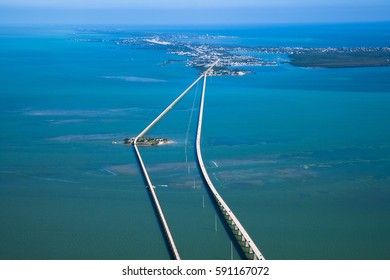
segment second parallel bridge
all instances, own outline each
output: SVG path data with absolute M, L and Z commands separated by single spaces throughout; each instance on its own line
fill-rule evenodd
M 207 75 L 209 71 L 208 69 L 204 74 L 203 86 L 201 99 L 197 133 L 196 142 L 196 151 L 199 165 L 202 172 L 204 178 L 212 194 L 228 225 L 236 239 L 246 258 L 256 260 L 264 260 L 264 257 L 256 245 L 234 214 L 220 195 L 214 186 L 208 174 L 204 164 L 200 147 L 202 126 L 203 117 L 204 101 L 206 86 Z

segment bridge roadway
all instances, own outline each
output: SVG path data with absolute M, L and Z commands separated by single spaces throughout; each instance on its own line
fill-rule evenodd
M 196 149 L 198 161 L 200 167 L 204 178 L 218 205 L 224 217 L 245 255 L 248 259 L 263 260 L 264 258 L 262 254 L 234 214 L 218 193 L 208 175 L 203 161 L 200 147 L 201 131 L 202 127 L 204 102 L 207 75 L 211 70 L 219 61 L 219 60 L 215 62 L 177 98 L 154 120 L 134 139 L 134 149 L 135 151 L 150 193 L 164 232 L 166 240 L 168 244 L 174 259 L 179 260 L 181 259 L 162 209 L 155 191 L 155 188 L 148 173 L 137 145 L 138 139 L 143 136 L 160 120 L 204 77 L 200 109 L 196 142 Z
M 177 248 L 167 222 L 163 211 L 160 204 L 153 185 L 144 163 L 138 148 L 137 143 L 138 139 L 143 136 L 160 120 L 192 89 L 203 77 L 205 73 L 209 72 L 218 62 L 217 60 L 196 80 L 178 97 L 174 101 L 155 119 L 134 139 L 134 148 L 145 179 L 147 184 L 147 186 L 150 191 L 154 205 L 161 223 L 165 236 L 167 242 L 171 251 L 171 253 L 174 259 L 179 260 L 181 259 Z
M 196 151 L 199 165 L 201 169 L 204 178 L 228 225 L 237 240 L 240 247 L 245 255 L 248 259 L 261 260 L 266 260 L 254 242 L 231 210 L 219 194 L 213 184 L 207 172 L 204 164 L 200 147 L 203 117 L 204 101 L 206 86 L 207 75 L 211 68 L 203 74 L 204 78 L 203 85 L 200 108 L 196 141 Z

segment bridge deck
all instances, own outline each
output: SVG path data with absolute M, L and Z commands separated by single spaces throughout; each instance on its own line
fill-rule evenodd
M 174 101 L 155 119 L 134 139 L 134 148 L 146 182 L 149 190 L 151 194 L 155 208 L 165 235 L 165 237 L 171 251 L 171 253 L 174 259 L 179 260 L 181 259 L 177 248 L 167 222 L 163 211 L 161 207 L 153 185 L 142 158 L 137 145 L 137 142 L 139 138 L 144 136 L 150 129 L 170 111 L 194 86 L 203 78 L 203 74 L 197 79 L 178 97 Z M 214 65 L 207 70 L 208 72 Z
M 196 149 L 198 161 L 204 178 L 229 226 L 237 240 L 244 253 L 248 259 L 257 259 L 262 260 L 264 258 L 260 251 L 228 206 L 224 201 L 215 188 L 207 173 L 202 157 L 200 146 L 201 133 L 203 117 L 204 99 L 206 85 L 207 73 L 219 62 L 216 61 L 178 97 L 155 119 L 134 139 L 134 148 L 146 182 L 149 190 L 160 221 L 168 244 L 174 259 L 179 260 L 181 259 L 173 237 L 171 233 L 163 211 L 161 207 L 153 185 L 142 158 L 137 145 L 137 140 L 142 137 L 160 120 L 204 77 L 199 117 L 196 144 Z
M 265 260 L 264 257 L 251 238 L 234 214 L 219 194 L 208 175 L 207 171 L 204 164 L 200 147 L 202 126 L 203 118 L 204 100 L 206 88 L 206 80 L 208 71 L 206 71 L 204 75 L 204 79 L 199 116 L 196 143 L 196 149 L 198 161 L 204 178 L 220 209 L 234 235 L 245 255 L 249 259 Z

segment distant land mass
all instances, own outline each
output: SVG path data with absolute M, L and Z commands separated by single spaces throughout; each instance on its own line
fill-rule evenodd
M 172 55 L 177 55 L 181 59 L 172 59 L 159 64 L 165 66 L 175 63 L 184 63 L 188 66 L 203 72 L 209 67 L 211 62 L 218 60 L 220 61 L 216 67 L 208 74 L 212 76 L 241 76 L 255 73 L 255 68 L 263 66 L 278 66 L 281 64 L 289 64 L 300 67 L 321 68 L 377 67 L 380 66 L 390 66 L 390 47 L 354 47 L 350 48 L 316 47 L 277 47 L 259 46 L 225 45 L 211 44 L 210 40 L 232 39 L 237 37 L 232 36 L 193 34 L 160 33 L 156 34 L 153 33 L 140 35 L 136 34 L 118 39 L 108 39 L 84 38 L 79 36 L 85 34 L 99 34 L 104 31 L 88 30 L 79 30 L 78 35 L 74 40 L 81 42 L 111 42 L 118 45 L 129 46 L 135 48 L 163 50 Z
M 390 51 L 387 49 L 365 49 L 361 48 L 359 49 L 338 49 L 329 51 L 325 51 L 322 49 L 314 49 L 306 50 L 289 54 L 290 60 L 291 58 L 290 64 L 295 65 L 293 66 L 320 68 L 336 68 L 359 67 L 373 67 L 390 66 Z

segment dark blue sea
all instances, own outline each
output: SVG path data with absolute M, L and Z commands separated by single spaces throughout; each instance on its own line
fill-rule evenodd
M 164 65 L 166 60 L 183 60 L 179 56 L 170 54 L 164 49 L 116 44 L 114 40 L 152 34 L 186 34 L 215 36 L 206 43 L 227 46 L 324 47 L 390 47 L 390 23 L 355 24 L 174 27 L 130 26 L 0 26 L 0 259 L 170 259 L 168 251 L 132 147 L 121 144 L 123 138 L 136 136 L 171 102 L 198 77 L 199 71 L 180 62 Z M 210 176 L 217 188 L 267 259 L 390 259 L 390 67 L 326 69 L 301 68 L 282 63 L 274 67 L 252 67 L 255 73 L 239 77 L 209 77 L 206 95 L 202 141 L 203 157 Z M 176 143 L 157 147 L 143 147 L 141 151 L 177 245 L 183 259 L 231 259 L 231 241 L 207 192 L 195 163 L 194 142 L 201 89 L 199 84 L 147 135 L 168 138 Z M 240 258 L 238 251 L 233 247 L 233 258 Z M 288 56 L 275 54 L 277 59 L 284 60 Z

